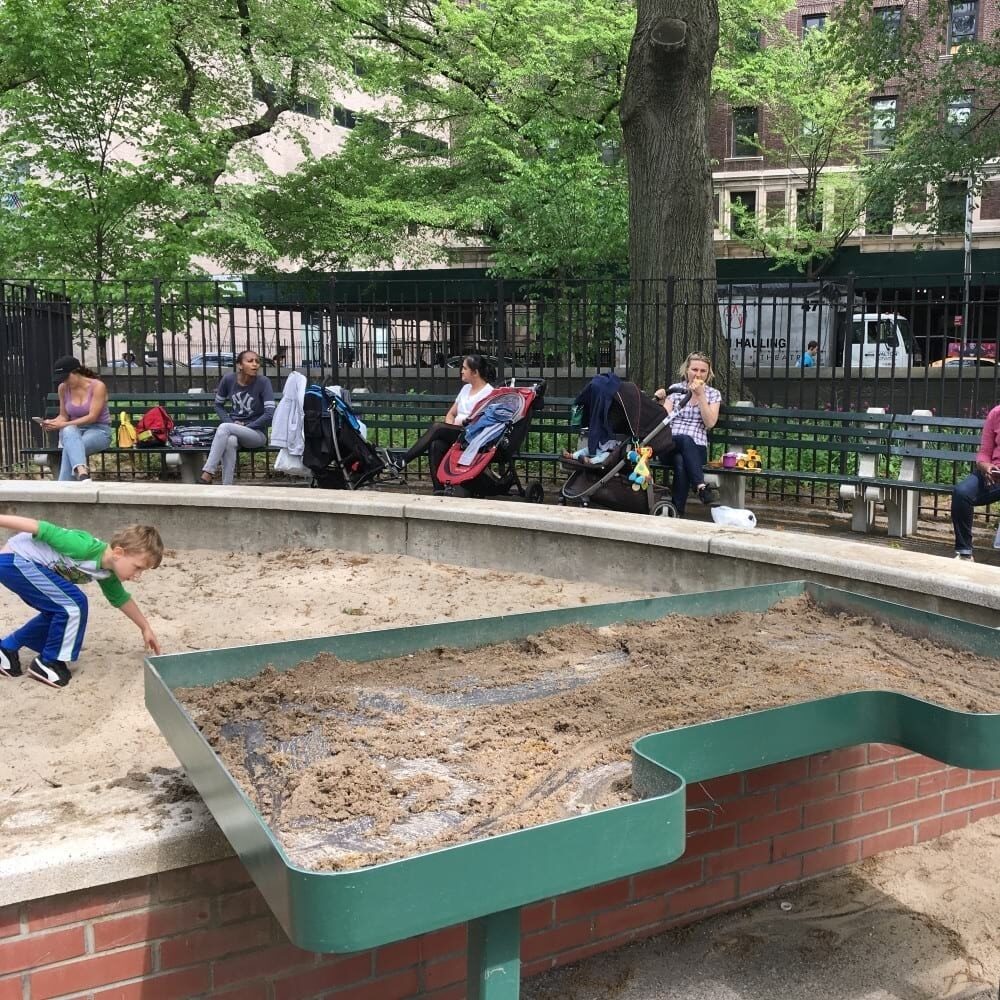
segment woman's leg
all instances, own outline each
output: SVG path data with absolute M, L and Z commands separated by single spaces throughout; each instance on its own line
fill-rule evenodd
M 230 438 L 231 430 L 236 424 L 228 422 L 219 425 L 212 440 L 211 448 L 203 466 L 203 477 L 207 475 L 210 479 L 218 471 Z
M 59 480 L 72 480 L 76 471 L 81 468 L 88 469 L 87 456 L 106 450 L 110 446 L 111 438 L 110 426 L 105 425 L 70 425 L 60 430 L 60 442 L 62 449 Z
M 436 422 L 428 428 L 411 448 L 407 450 L 400 460 L 404 465 L 412 461 L 416 458 L 428 452 L 432 443 L 439 441 L 446 442 L 448 446 L 457 441 L 462 429 L 459 425 Z
M 1000 485 L 994 486 L 988 485 L 981 471 L 977 468 L 954 488 L 952 495 L 951 515 L 955 539 L 955 550 L 958 555 L 973 555 L 973 542 L 972 527 L 975 507 L 995 502 L 1000 498 Z
M 266 443 L 266 433 L 237 424 L 227 424 L 226 427 L 231 427 L 222 457 L 222 485 L 230 485 L 234 484 L 238 451 L 238 447 L 255 448 L 263 447 Z
M 679 514 L 683 514 L 691 487 L 704 487 L 704 477 L 702 469 L 707 459 L 707 448 L 696 443 L 689 435 L 675 435 L 673 439 L 675 448 L 670 457 L 673 472 L 672 501 Z

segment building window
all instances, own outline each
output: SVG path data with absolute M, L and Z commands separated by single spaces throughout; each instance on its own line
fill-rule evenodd
M 754 107 L 733 109 L 732 158 L 759 156 L 760 152 L 758 137 L 758 109 Z
M 292 110 L 296 113 L 316 119 L 321 118 L 322 110 L 319 100 L 307 95 L 298 99 L 294 104 Z
M 797 229 L 809 229 L 820 233 L 823 228 L 823 212 L 822 195 L 817 191 L 809 193 L 807 189 L 798 188 L 796 192 Z
M 870 198 L 865 210 L 865 229 L 866 235 L 891 235 L 893 226 L 895 211 L 895 201 L 893 195 L 883 192 L 874 192 Z
M 972 2 L 951 2 L 950 7 L 948 29 L 948 42 L 949 52 L 954 54 L 962 44 L 975 40 L 977 31 L 978 0 L 972 0 Z
M 714 229 L 719 230 L 721 223 L 721 215 L 722 193 L 716 190 L 713 194 L 712 204 L 713 202 L 713 221 Z
M 807 15 L 802 17 L 802 37 L 805 38 L 810 32 L 824 29 L 828 15 L 824 14 L 819 14 Z
M 333 106 L 332 113 L 332 118 L 334 123 L 339 126 L 348 129 L 354 129 L 357 124 L 357 116 L 355 112 L 338 104 Z
M 897 119 L 897 98 L 877 98 L 871 101 L 871 131 L 869 143 L 869 148 L 875 150 L 891 148 L 894 144 Z
M 971 95 L 965 95 L 961 97 L 951 100 L 946 107 L 945 122 L 947 133 L 953 137 L 958 137 L 964 133 L 971 117 L 972 107 Z
M 964 232 L 965 226 L 968 189 L 968 183 L 964 181 L 952 181 L 939 184 L 937 192 L 937 201 L 936 224 L 937 232 L 941 234 L 960 233 Z
M 756 220 L 756 191 L 736 191 L 730 192 L 730 201 L 731 227 L 734 233 L 738 236 L 744 235 L 751 231 Z
M 901 25 L 903 10 L 901 6 L 878 7 L 874 12 L 875 25 L 881 30 L 880 40 L 889 48 L 888 55 L 898 55 L 901 32 Z

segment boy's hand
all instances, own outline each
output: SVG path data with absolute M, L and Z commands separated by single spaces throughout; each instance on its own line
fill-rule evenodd
M 152 629 L 147 625 L 142 631 L 145 649 L 156 654 L 161 654 L 161 648 L 158 640 Z

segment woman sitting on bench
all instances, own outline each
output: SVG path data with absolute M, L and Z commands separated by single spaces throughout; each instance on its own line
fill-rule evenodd
M 672 501 L 679 517 L 683 517 L 689 492 L 693 486 L 700 501 L 705 504 L 714 503 L 714 492 L 705 483 L 702 469 L 708 458 L 708 432 L 717 424 L 721 403 L 721 392 L 708 384 L 715 378 L 710 356 L 700 352 L 691 352 L 686 358 L 678 373 L 691 394 L 690 399 L 678 412 L 672 425 L 674 449 L 659 459 L 665 463 L 669 463 L 673 470 Z M 654 395 L 660 400 L 668 413 L 672 413 L 682 397 L 667 396 L 665 389 L 658 389 Z
M 201 475 L 202 484 L 211 484 L 221 463 L 223 485 L 232 485 L 235 478 L 238 448 L 262 448 L 268 443 L 266 430 L 276 410 L 272 385 L 266 376 L 259 375 L 260 357 L 254 350 L 244 350 L 236 358 L 236 371 L 228 373 L 221 380 L 216 391 L 215 405 L 220 421 Z
M 111 446 L 112 435 L 107 388 L 98 375 L 72 356 L 65 356 L 56 361 L 53 375 L 60 380 L 57 391 L 59 399 L 59 413 L 57 417 L 39 422 L 42 428 L 49 431 L 58 430 L 62 452 L 58 480 L 85 482 L 91 480 L 87 457 L 105 450 Z
M 437 469 L 448 450 L 459 438 L 464 424 L 478 402 L 487 396 L 494 389 L 488 380 L 491 375 L 488 364 L 481 355 L 471 354 L 463 358 L 461 369 L 462 388 L 442 422 L 435 422 L 421 436 L 412 447 L 400 456 L 394 456 L 392 460 L 394 467 L 401 471 L 407 463 L 424 454 L 428 453 L 433 491 L 437 495 L 444 492 L 436 475 Z

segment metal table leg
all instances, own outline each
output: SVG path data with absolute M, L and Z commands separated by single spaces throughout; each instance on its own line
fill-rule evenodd
M 485 916 L 468 924 L 468 977 L 467 1000 L 518 1000 L 520 980 L 520 908 L 515 908 Z

